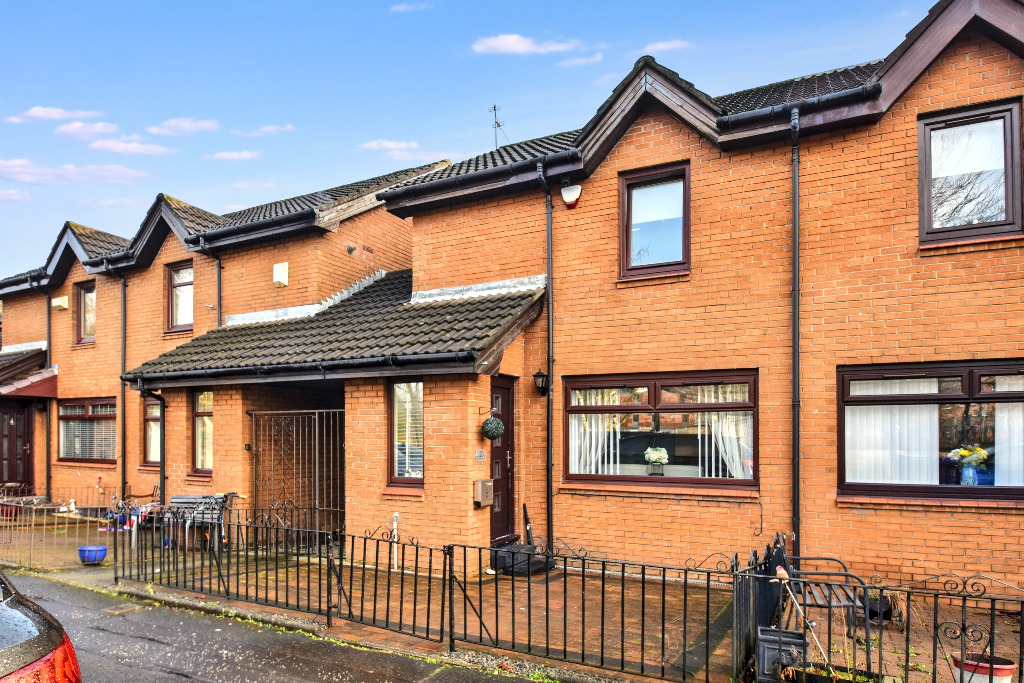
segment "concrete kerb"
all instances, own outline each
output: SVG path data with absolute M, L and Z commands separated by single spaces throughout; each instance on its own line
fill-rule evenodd
M 121 595 L 157 605 L 186 609 L 223 617 L 254 622 L 273 627 L 308 633 L 317 637 L 330 639 L 343 645 L 389 653 L 428 661 L 443 661 L 453 666 L 484 671 L 493 674 L 524 678 L 539 674 L 546 680 L 556 683 L 617 683 L 625 680 L 638 681 L 638 677 L 610 672 L 593 673 L 589 671 L 559 668 L 525 658 L 493 653 L 483 648 L 471 646 L 449 654 L 446 648 L 433 654 L 427 654 L 367 640 L 333 636 L 327 633 L 327 625 L 315 621 L 240 605 L 232 601 L 226 604 L 181 594 L 158 586 L 122 580 L 116 586 L 112 582 L 111 570 L 107 567 L 94 567 L 63 571 L 41 572 L 23 567 L 3 565 L 10 569 L 31 574 L 48 580 L 102 593 Z M 391 632 L 381 631 L 381 638 L 387 638 Z

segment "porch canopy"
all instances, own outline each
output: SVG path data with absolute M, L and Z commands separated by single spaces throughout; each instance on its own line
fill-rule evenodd
M 23 351 L 0 353 L 0 398 L 8 397 L 29 398 L 56 398 L 56 368 L 46 368 L 46 350 L 31 349 Z
M 122 378 L 148 390 L 184 386 L 364 377 L 409 374 L 496 373 L 504 350 L 538 315 L 544 303 L 543 276 L 483 285 L 412 293 L 412 270 L 387 273 L 381 271 L 314 307 L 314 314 L 286 320 L 224 326 L 211 331 L 126 373 Z

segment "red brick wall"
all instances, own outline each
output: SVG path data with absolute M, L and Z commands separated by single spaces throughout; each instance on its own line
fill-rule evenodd
M 677 563 L 715 551 L 740 552 L 765 544 L 775 531 L 790 531 L 790 156 L 788 143 L 731 152 L 719 151 L 656 106 L 641 116 L 584 185 L 579 207 L 569 212 L 557 200 L 554 216 L 555 300 L 555 509 L 556 535 L 599 554 Z M 836 368 L 838 364 L 1021 357 L 1021 239 L 949 249 L 918 249 L 917 113 L 1018 96 L 1024 84 L 1022 60 L 987 39 L 969 33 L 954 43 L 880 123 L 811 137 L 802 142 L 803 394 L 803 550 L 843 555 L 857 571 L 905 578 L 952 568 L 968 555 L 968 569 L 1021 580 L 1014 558 L 1024 512 L 1019 504 L 890 500 L 837 500 Z M 562 475 L 562 375 L 751 368 L 759 369 L 759 490 L 753 498 L 731 490 L 558 483 Z M 428 212 L 416 217 L 413 243 L 417 290 L 543 273 L 543 197 L 534 191 Z M 618 282 L 618 172 L 682 159 L 691 161 L 692 274 L 631 282 Z M 539 531 L 543 528 L 544 403 L 520 383 L 520 489 Z M 545 365 L 543 317 L 524 334 L 524 378 Z
M 43 293 L 32 291 L 9 296 L 3 300 L 3 314 L 2 343 L 7 346 L 46 340 L 46 308 L 49 299 Z

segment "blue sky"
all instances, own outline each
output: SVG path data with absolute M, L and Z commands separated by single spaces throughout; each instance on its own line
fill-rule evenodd
M 157 193 L 165 192 L 218 214 L 444 158 L 458 160 L 493 148 L 490 105 L 498 103 L 507 139 L 516 141 L 582 126 L 642 53 L 649 53 L 711 95 L 884 57 L 927 12 L 933 0 L 770 3 L 738 0 L 725 4 L 689 0 L 677 2 L 492 3 L 449 0 L 364 2 L 51 2 L 0 3 L 0 277 L 40 266 L 65 219 L 131 237 Z

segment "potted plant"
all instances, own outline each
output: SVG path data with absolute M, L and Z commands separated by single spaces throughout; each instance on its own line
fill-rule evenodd
M 668 455 L 666 449 L 661 447 L 650 447 L 645 450 L 644 457 L 647 463 L 647 474 L 653 476 L 664 476 L 664 465 L 668 463 Z
M 956 654 L 951 655 L 954 672 L 954 683 L 1007 683 L 1011 683 L 1015 678 L 1017 664 L 1012 660 L 991 655 L 987 646 L 982 653 L 967 653 L 963 660 Z
M 968 444 L 959 446 L 940 458 L 940 466 L 944 466 L 951 473 L 959 472 L 959 476 L 953 475 L 951 483 L 963 486 L 978 486 L 978 470 L 985 469 L 989 453 L 978 445 Z M 944 478 L 943 483 L 947 483 Z

